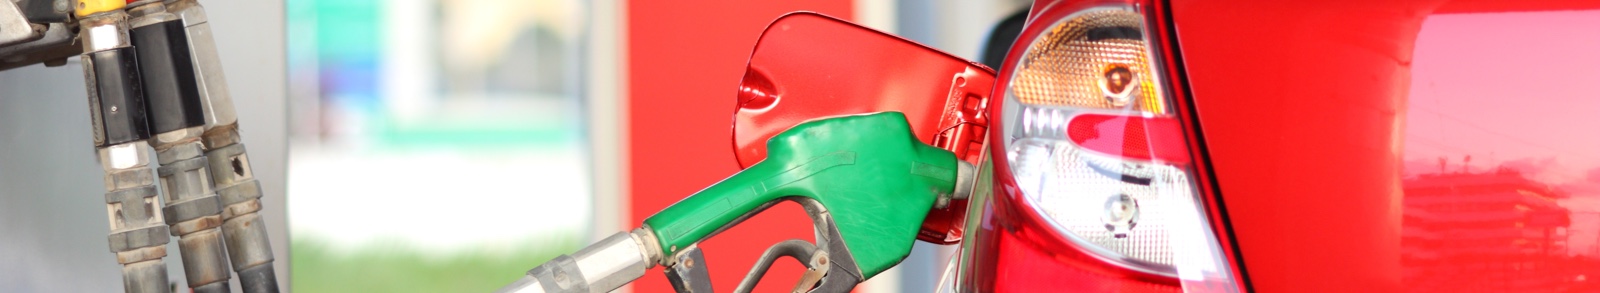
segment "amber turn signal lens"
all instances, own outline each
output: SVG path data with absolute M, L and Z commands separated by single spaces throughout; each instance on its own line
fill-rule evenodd
M 1020 102 L 1028 104 L 1108 109 L 1121 109 L 1125 107 L 1154 114 L 1166 114 L 1165 104 L 1153 77 L 1147 45 L 1143 38 L 1142 19 L 1139 14 L 1122 11 L 1107 10 L 1090 12 L 1057 25 L 1031 45 L 1010 86 Z

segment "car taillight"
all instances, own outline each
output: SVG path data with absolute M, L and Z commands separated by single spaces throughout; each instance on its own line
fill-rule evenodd
M 1138 5 L 1119 3 L 1108 5 L 1076 5 L 1070 8 L 1050 7 L 1036 21 L 1051 21 L 1041 30 L 1025 31 L 1008 65 L 999 112 L 1000 126 L 993 156 L 997 181 L 996 205 L 1010 205 L 1000 212 L 1035 224 L 998 231 L 981 245 L 998 251 L 983 261 L 1000 265 L 1017 264 L 1021 271 L 995 273 L 998 279 L 1011 279 L 1040 274 L 1036 268 L 1063 268 L 1074 282 L 1106 282 L 1082 289 L 1176 291 L 1178 286 L 1189 292 L 1237 292 L 1239 287 L 1211 223 L 1195 178 L 1196 166 L 1181 120 L 1177 117 L 1162 63 L 1152 45 L 1148 19 Z M 1072 247 L 1072 253 L 1020 247 L 1030 242 L 1058 242 Z M 1022 259 L 1042 256 L 1066 263 L 1043 265 Z

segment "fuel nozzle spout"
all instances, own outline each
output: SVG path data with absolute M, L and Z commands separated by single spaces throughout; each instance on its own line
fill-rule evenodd
M 648 268 L 654 267 L 660 258 L 660 253 L 651 249 L 654 238 L 646 229 L 636 229 L 631 232 L 619 232 L 570 255 L 561 255 L 531 270 L 522 278 L 496 291 L 500 293 L 510 293 L 609 292 L 643 276 Z

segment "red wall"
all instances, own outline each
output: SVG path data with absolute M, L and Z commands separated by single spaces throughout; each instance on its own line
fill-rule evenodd
M 767 24 L 779 16 L 792 11 L 809 10 L 846 19 L 854 17 L 849 0 L 785 1 L 722 1 L 700 0 L 666 1 L 636 0 L 627 2 L 628 145 L 629 159 L 630 225 L 639 225 L 643 219 L 686 196 L 737 172 L 730 133 L 735 94 L 753 45 Z M 796 204 L 784 203 L 702 244 L 716 291 L 731 291 L 765 248 L 781 240 L 793 238 L 812 240 L 809 222 Z M 796 282 L 803 269 L 796 261 L 779 261 L 756 292 L 787 291 Z M 635 283 L 635 292 L 672 292 L 659 267 Z

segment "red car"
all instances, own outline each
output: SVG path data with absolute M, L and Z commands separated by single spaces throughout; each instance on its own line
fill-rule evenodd
M 1600 292 L 1600 128 L 1600 1 L 1231 1 L 1226 4 L 1174 0 L 1170 1 L 1039 1 L 1032 6 L 1020 34 L 999 68 L 988 110 L 992 186 L 973 198 L 960 256 L 946 285 L 961 292 L 1106 291 L 1163 292 Z
M 805 118 L 877 111 L 904 111 L 920 138 L 982 166 L 972 202 L 931 213 L 920 240 L 961 244 L 960 254 L 947 270 L 943 288 L 961 292 L 1247 292 L 1600 292 L 1600 154 L 1600 1 L 1242 1 L 1221 5 L 1199 1 L 1112 1 L 1038 1 L 1025 15 L 997 27 L 988 55 L 998 72 L 894 37 L 849 37 L 851 28 L 810 15 L 789 15 L 774 22 L 757 45 L 741 90 L 734 135 L 741 164 L 760 161 L 760 141 Z M 797 97 L 775 107 L 777 94 Z M 845 50 L 818 50 L 820 43 Z M 961 223 L 960 206 L 970 207 Z
M 815 13 L 789 14 L 772 23 L 757 42 L 740 85 L 731 136 L 741 166 L 766 162 L 762 142 L 804 120 L 886 111 L 903 113 L 915 138 L 979 167 L 970 199 L 939 204 L 924 218 L 918 240 L 962 247 L 946 273 L 942 289 L 959 292 L 1600 292 L 1600 185 L 1600 13 L 1600 1 L 1235 1 L 1224 5 L 1186 0 L 1037 1 L 1022 20 L 1008 22 L 995 31 L 998 64 L 987 66 Z M 630 281 L 656 262 L 684 270 L 668 274 L 675 287 L 692 289 L 698 248 L 672 246 L 637 255 L 635 243 L 655 244 L 648 218 L 645 227 L 578 252 L 586 260 L 618 246 Z M 868 246 L 908 249 L 910 239 L 896 239 Z M 797 290 L 808 288 L 819 272 L 803 279 Z M 527 280 L 507 288 L 532 288 Z M 758 278 L 770 260 L 751 272 Z M 553 271 L 536 269 L 527 279 Z

